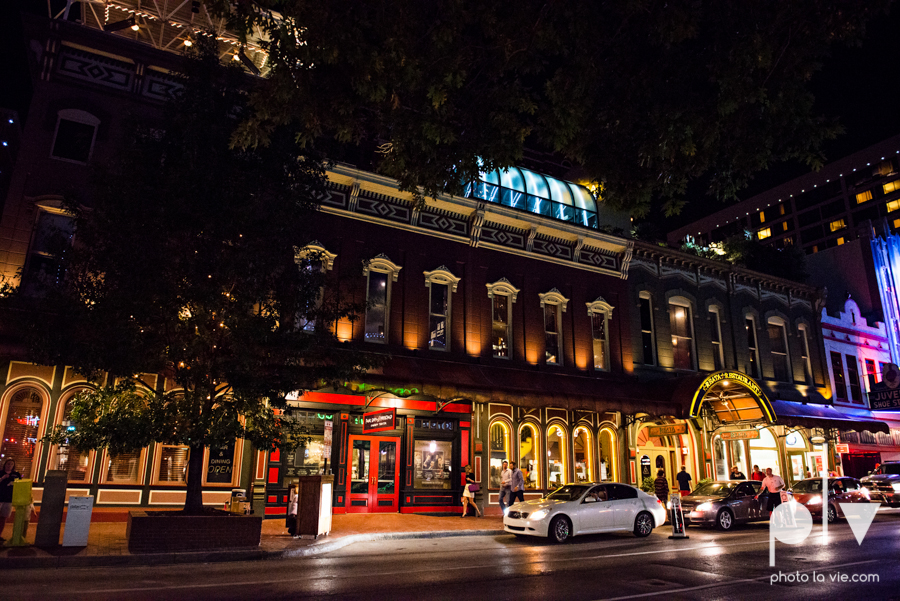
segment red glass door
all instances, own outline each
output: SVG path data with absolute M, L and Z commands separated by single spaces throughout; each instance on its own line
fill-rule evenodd
M 361 436 L 351 435 L 349 442 L 350 461 L 348 467 L 350 486 L 346 507 L 348 513 L 370 513 L 397 512 L 399 505 L 398 456 L 400 445 L 400 437 Z

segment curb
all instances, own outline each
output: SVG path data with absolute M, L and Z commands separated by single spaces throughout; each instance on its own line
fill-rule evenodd
M 124 567 L 141 566 L 269 560 L 301 558 L 323 554 L 338 550 L 355 543 L 388 540 L 444 538 L 467 536 L 486 536 L 504 534 L 503 530 L 490 530 L 406 532 L 356 534 L 329 540 L 325 539 L 314 542 L 304 547 L 277 551 L 268 551 L 257 548 L 232 550 L 126 555 L 114 555 L 22 557 L 0 557 L 0 570 L 102 567 Z

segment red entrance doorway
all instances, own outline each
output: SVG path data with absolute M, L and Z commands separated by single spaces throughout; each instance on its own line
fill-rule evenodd
M 399 507 L 399 494 L 397 462 L 400 445 L 400 437 L 363 436 L 351 435 L 349 442 L 350 461 L 348 466 L 350 485 L 350 489 L 347 499 L 346 512 L 351 513 L 368 513 L 397 512 Z

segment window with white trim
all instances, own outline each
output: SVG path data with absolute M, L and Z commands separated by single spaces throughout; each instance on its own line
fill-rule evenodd
M 489 298 L 491 303 L 492 327 L 491 340 L 493 357 L 504 358 L 512 358 L 512 305 L 516 300 L 519 289 L 515 288 L 505 277 L 492 284 L 487 284 Z
M 364 273 L 367 277 L 367 304 L 364 328 L 364 339 L 369 342 L 384 343 L 388 342 L 391 291 L 391 283 L 397 281 L 401 267 L 392 262 L 386 255 L 381 254 L 368 262 L 364 268 Z
M 689 370 L 695 370 L 693 342 L 693 328 L 691 307 L 688 302 L 682 299 L 669 299 L 669 310 L 673 357 L 673 365 L 676 369 Z
M 656 350 L 654 328 L 652 299 L 649 292 L 641 292 L 639 298 L 639 305 L 641 332 L 642 352 L 642 363 L 645 365 L 656 365 Z
M 54 202 L 40 205 L 28 256 L 22 272 L 22 291 L 27 296 L 42 296 L 48 288 L 54 288 L 61 285 L 65 276 L 64 259 L 71 247 L 74 236 L 75 222 L 71 215 L 66 214 L 63 210 L 50 205 Z
M 768 334 L 774 372 L 774 377 L 776 381 L 783 382 L 791 382 L 790 358 L 785 323 L 781 318 L 773 317 L 768 319 Z
M 749 375 L 755 378 L 760 378 L 759 365 L 759 357 L 756 331 L 755 318 L 748 314 L 745 318 L 745 328 L 747 336 L 747 343 L 749 362 L 747 370 Z
M 804 382 L 808 383 L 808 384 L 812 382 L 812 375 L 807 326 L 804 324 L 798 324 L 798 335 L 801 341 L 801 360 L 803 364 L 804 372 Z
M 76 109 L 63 109 L 58 112 L 57 122 L 50 156 L 56 159 L 71 162 L 84 164 L 88 163 L 91 157 L 98 127 L 100 123 L 99 119 L 89 113 Z
M 719 371 L 724 369 L 724 351 L 722 341 L 720 312 L 718 306 L 712 305 L 709 308 L 709 314 L 711 338 L 711 342 L 714 364 L 714 371 Z
M 452 294 L 456 292 L 460 279 L 453 275 L 444 265 L 434 270 L 424 272 L 425 280 L 425 285 L 429 290 L 429 333 L 428 348 L 432 350 L 445 351 L 450 350 L 450 329 L 452 314 Z
M 562 365 L 563 361 L 562 356 L 563 345 L 562 336 L 562 320 L 561 315 L 566 309 L 568 300 L 554 287 L 551 291 L 539 295 L 540 302 L 544 319 L 545 345 L 545 363 L 552 365 Z
M 593 356 L 593 365 L 595 370 L 606 371 L 610 370 L 609 339 L 609 319 L 611 318 L 613 307 L 601 297 L 599 297 L 591 303 L 586 303 L 589 317 L 591 321 Z
M 326 250 L 322 244 L 317 241 L 313 241 L 295 252 L 295 261 L 300 268 L 316 274 L 329 271 L 333 268 L 334 260 L 337 255 Z M 322 304 L 323 298 L 323 288 L 319 287 L 318 294 L 313 298 L 308 299 L 304 310 L 298 311 L 295 321 L 295 327 L 304 331 L 311 332 L 315 331 L 316 325 L 315 314 Z

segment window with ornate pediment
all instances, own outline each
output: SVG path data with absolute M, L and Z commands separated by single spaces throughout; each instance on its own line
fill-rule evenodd
M 539 295 L 540 302 L 544 319 L 545 343 L 545 360 L 547 364 L 556 365 L 562 365 L 562 326 L 561 315 L 566 309 L 569 300 L 562 295 L 558 289 L 554 288 L 550 291 Z
M 295 261 L 300 268 L 315 272 L 329 271 L 333 269 L 334 260 L 337 255 L 326 250 L 324 246 L 318 241 L 314 241 L 301 248 L 295 250 Z M 314 301 L 310 301 L 306 311 L 300 311 L 296 317 L 295 326 L 303 331 L 312 332 L 316 327 L 316 319 L 312 314 L 321 307 L 323 294 L 321 287 Z
M 511 325 L 512 305 L 516 300 L 519 289 L 515 288 L 506 278 L 502 278 L 491 284 L 487 284 L 489 298 L 491 302 L 492 322 L 492 353 L 494 357 L 505 358 L 512 358 L 512 329 Z
M 364 339 L 369 342 L 384 343 L 388 342 L 391 291 L 391 284 L 397 280 L 402 267 L 394 263 L 384 254 L 380 254 L 365 264 L 363 271 L 367 278 L 367 304 L 364 328 Z
M 458 284 L 461 279 L 455 276 L 443 265 L 434 270 L 424 272 L 425 280 L 425 285 L 429 290 L 429 334 L 428 347 L 433 350 L 445 351 L 450 350 L 450 329 L 452 310 L 452 295 L 456 292 Z
M 609 341 L 609 333 L 608 328 L 613 309 L 613 306 L 606 302 L 602 297 L 598 297 L 596 300 L 590 303 L 586 303 L 591 324 L 593 351 L 593 365 L 595 370 L 606 371 L 610 370 Z

